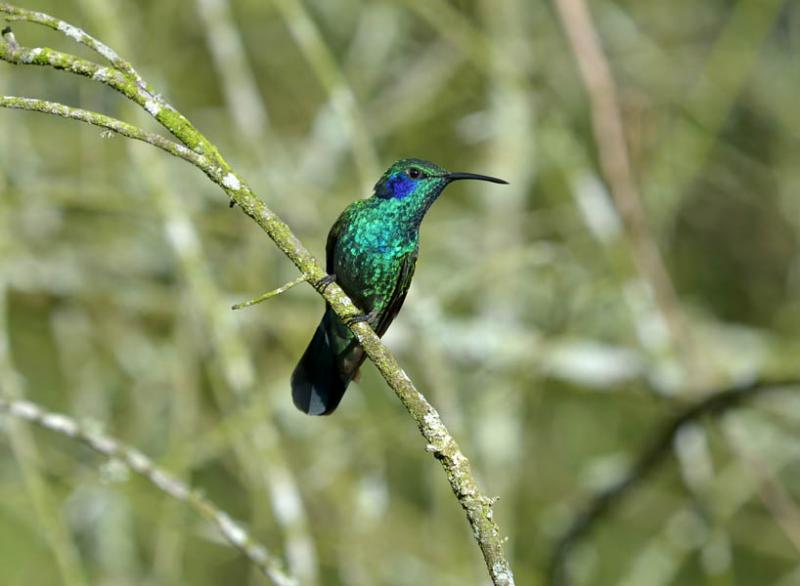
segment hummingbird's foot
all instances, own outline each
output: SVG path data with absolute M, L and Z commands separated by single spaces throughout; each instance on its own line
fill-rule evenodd
M 232 198 L 229 203 L 229 208 L 231 208 L 235 207 L 236 203 Z
M 345 326 L 350 327 L 356 323 L 365 322 L 370 322 L 374 321 L 378 313 L 377 309 L 373 309 L 373 310 L 366 314 L 362 314 L 350 317 L 344 320 Z
M 15 50 L 19 48 L 19 46 L 15 38 L 15 36 L 10 26 L 5 26 L 0 33 L 0 37 L 8 44 L 10 48 Z
M 315 289 L 319 291 L 320 293 L 324 293 L 328 286 L 336 281 L 336 274 L 328 274 L 322 278 L 313 285 Z

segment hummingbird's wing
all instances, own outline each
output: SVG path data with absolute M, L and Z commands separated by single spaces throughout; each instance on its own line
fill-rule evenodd
M 379 314 L 375 330 L 378 336 L 382 336 L 386 331 L 393 320 L 401 309 L 407 294 L 415 269 L 418 253 L 418 248 L 416 248 L 402 258 L 401 266 L 396 283 L 386 307 Z
M 340 231 L 345 222 L 345 214 L 343 213 L 337 220 L 329 231 L 326 244 L 326 272 L 329 274 L 334 274 L 334 254 Z
M 325 313 L 311 341 L 292 374 L 291 380 L 293 403 L 302 411 L 311 415 L 327 415 L 334 411 L 363 359 L 364 352 L 335 314 L 328 304 Z M 334 253 L 341 229 L 344 224 L 343 215 L 338 219 L 329 232 L 326 247 L 326 273 L 334 274 Z

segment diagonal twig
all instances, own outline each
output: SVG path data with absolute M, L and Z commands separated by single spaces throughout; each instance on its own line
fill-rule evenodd
M 685 425 L 706 416 L 719 416 L 747 401 L 763 394 L 800 386 L 800 379 L 773 380 L 763 380 L 710 393 L 703 399 L 685 408 L 667 421 L 648 446 L 642 451 L 628 471 L 616 482 L 595 494 L 558 540 L 554 548 L 549 567 L 550 584 L 565 586 L 569 583 L 565 565 L 570 552 L 577 542 L 585 536 L 597 522 L 609 514 L 636 487 L 649 477 L 668 457 L 677 434 Z
M 303 274 L 293 280 L 288 282 L 280 287 L 265 293 L 251 300 L 233 305 L 231 309 L 238 310 L 255 305 L 272 298 L 285 292 L 299 284 L 307 281 L 307 277 Z
M 641 276 L 652 291 L 656 305 L 669 331 L 672 348 L 678 352 L 690 380 L 690 387 L 696 386 L 699 370 L 693 350 L 692 339 L 673 284 L 651 230 L 630 163 L 616 87 L 610 67 L 592 22 L 591 15 L 585 0 L 556 0 L 555 4 L 589 98 L 593 131 L 602 171 L 623 224 L 625 236 L 629 242 L 635 264 Z
M 300 0 L 272 0 L 286 22 L 293 37 L 329 96 L 331 105 L 345 123 L 352 145 L 353 154 L 364 189 L 369 189 L 378 170 L 377 154 L 370 138 L 366 123 L 353 91 L 335 60 L 331 51 L 324 41 L 320 32 Z
M 278 586 L 295 586 L 295 581 L 284 573 L 278 561 L 268 552 L 264 546 L 253 540 L 246 530 L 199 492 L 193 490 L 169 473 L 159 468 L 146 456 L 134 448 L 129 447 L 106 435 L 86 428 L 73 419 L 63 414 L 50 412 L 29 401 L 7 399 L 0 397 L 0 412 L 24 420 L 81 442 L 103 456 L 121 461 L 132 470 L 172 497 L 189 505 L 217 527 L 228 542 L 240 551 Z

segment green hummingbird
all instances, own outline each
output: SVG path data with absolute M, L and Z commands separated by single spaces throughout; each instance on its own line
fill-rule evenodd
M 382 336 L 400 310 L 410 286 L 418 255 L 420 225 L 427 211 L 449 184 L 455 181 L 468 179 L 507 184 L 503 179 L 470 173 L 450 172 L 434 163 L 419 159 L 402 159 L 390 166 L 376 184 L 372 197 L 351 203 L 341 214 L 328 234 L 326 249 L 326 270 L 328 274 L 324 284 L 335 280 L 363 312 L 355 321 L 367 321 L 378 336 Z M 356 377 L 365 357 L 365 352 L 343 321 L 328 306 L 310 343 L 292 374 L 291 381 L 293 401 L 297 408 L 310 415 L 328 415 L 336 409 L 349 383 Z

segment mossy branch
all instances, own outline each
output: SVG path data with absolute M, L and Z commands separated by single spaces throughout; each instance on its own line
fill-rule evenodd
M 111 63 L 109 67 L 49 48 L 27 48 L 6 40 L 0 41 L 0 59 L 12 64 L 48 66 L 99 81 L 124 95 L 144 109 L 186 147 L 201 158 L 193 160 L 181 157 L 195 165 L 224 190 L 228 197 L 259 225 L 346 323 L 361 312 L 336 283 L 323 287 L 318 285 L 326 275 L 320 264 L 283 221 L 259 199 L 242 179 L 236 174 L 211 142 L 182 115 L 151 89 L 130 64 L 100 42 L 72 25 L 43 14 L 0 3 L 0 12 L 15 20 L 23 20 L 48 26 L 93 49 Z M 503 539 L 493 516 L 493 499 L 482 494 L 473 476 L 469 462 L 435 410 L 402 369 L 393 355 L 365 322 L 355 322 L 350 328 L 382 375 L 414 419 L 426 442 L 426 449 L 436 457 L 444 469 L 453 492 L 466 514 L 494 585 L 499 586 L 512 586 L 515 580 L 503 550 Z M 66 109 L 67 117 L 81 120 L 74 110 Z M 62 104 L 55 109 L 38 110 L 60 115 Z M 22 105 L 21 98 L 9 98 L 8 104 Z M 109 129 L 119 133 L 116 122 Z
M 154 133 L 147 132 L 140 128 L 122 121 L 99 113 L 67 106 L 54 102 L 30 98 L 7 96 L 0 96 L 0 107 L 46 113 L 84 122 L 107 130 L 128 138 L 145 142 L 179 158 L 183 159 L 202 169 L 206 168 L 211 172 L 213 168 L 205 157 L 190 150 L 181 144 L 174 142 Z

